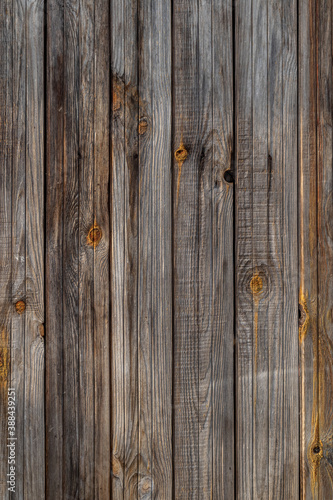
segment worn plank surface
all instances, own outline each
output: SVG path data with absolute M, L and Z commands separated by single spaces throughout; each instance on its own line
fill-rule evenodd
M 47 0 L 3 0 L 0 7 L 0 286 L 0 498 L 77 500 L 100 499 L 328 499 L 333 497 L 332 445 L 332 269 L 332 0 Z M 16 392 L 15 494 L 8 492 L 8 388 Z

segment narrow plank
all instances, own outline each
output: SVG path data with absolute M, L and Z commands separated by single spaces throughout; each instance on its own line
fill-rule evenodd
M 152 41 L 151 66 L 152 112 L 151 134 L 152 138 L 152 178 L 153 182 L 151 231 L 152 237 L 152 275 L 153 279 L 152 294 L 152 330 L 150 334 L 152 338 L 152 453 L 153 458 L 152 469 L 152 489 L 151 498 L 157 497 L 168 499 L 172 499 L 173 474 L 172 451 L 172 185 L 171 138 L 172 117 L 171 70 L 172 40 L 171 23 L 172 19 L 171 2 L 167 0 L 152 1 Z
M 151 224 L 155 215 L 152 200 L 153 192 L 156 188 L 152 174 L 152 165 L 154 153 L 152 149 L 152 134 L 148 127 L 148 122 L 152 121 L 151 57 L 152 45 L 152 16 L 151 12 L 152 4 L 150 0 L 138 1 L 138 84 L 139 106 L 139 122 L 137 126 L 139 151 L 138 166 L 139 185 L 138 200 L 138 348 L 138 439 L 138 475 L 137 498 L 152 498 L 154 485 L 151 474 L 152 465 L 152 396 L 152 337 L 154 312 L 152 306 L 152 299 L 154 280 L 152 273 L 153 236 Z M 144 134 L 144 122 L 145 118 L 147 123 L 147 129 Z
M 318 285 L 317 212 L 317 153 L 316 126 L 317 104 L 316 100 L 317 90 L 317 64 L 316 1 L 308 1 L 299 11 L 299 49 L 298 53 L 299 63 L 298 107 L 299 111 L 299 219 L 299 332 L 300 354 L 300 402 L 301 406 L 300 417 L 300 498 L 305 499 L 318 499 L 319 487 L 319 464 L 313 451 L 318 442 L 319 434 L 318 395 L 318 299 L 317 295 Z
M 333 418 L 332 405 L 333 401 L 332 380 L 333 347 L 332 322 L 332 303 L 333 291 L 332 280 L 328 277 L 332 276 L 333 268 L 333 237 L 332 224 L 333 202 L 332 143 L 332 28 L 332 0 L 322 0 L 317 7 L 316 27 L 317 31 L 317 174 L 318 211 L 317 213 L 318 227 L 318 385 L 319 392 L 318 409 L 319 417 L 318 430 L 313 428 L 312 432 L 315 436 L 311 446 L 311 454 L 312 460 L 320 464 L 319 471 L 318 499 L 328 499 L 333 493 L 333 466 L 332 462 L 333 444 L 332 434 L 333 428 Z
M 92 498 L 94 494 L 95 469 L 94 462 L 95 451 L 94 446 L 94 368 L 98 361 L 94 356 L 94 249 L 98 240 L 98 228 L 94 228 L 94 122 L 94 100 L 96 91 L 94 76 L 94 0 L 81 0 L 79 4 L 78 33 L 79 50 L 78 57 L 78 141 L 79 209 L 79 267 L 78 271 L 79 287 L 79 314 L 78 318 L 79 328 L 78 348 L 79 352 L 78 362 L 79 378 L 79 498 Z
M 199 115 L 198 138 L 199 156 L 197 160 L 198 178 L 198 219 L 197 223 L 198 255 L 198 261 L 197 280 L 195 284 L 197 293 L 197 311 L 194 310 L 198 331 L 198 412 L 199 435 L 198 440 L 198 498 L 203 499 L 211 498 L 213 478 L 213 416 L 212 412 L 213 408 L 212 395 L 214 385 L 212 363 L 212 295 L 213 259 L 212 250 L 212 172 L 213 150 L 213 132 L 212 47 L 212 0 L 199 0 L 198 5 L 198 75 L 197 80 L 199 103 L 199 107 L 197 111 Z
M 125 236 L 125 138 L 124 134 L 125 116 L 125 89 L 115 75 L 124 75 L 125 70 L 124 47 L 125 38 L 124 33 L 124 8 L 122 0 L 111 0 L 110 11 L 112 87 L 112 94 L 111 151 L 111 202 L 110 206 L 111 224 L 111 258 L 110 262 L 111 272 L 111 351 L 112 355 L 111 362 L 111 403 L 112 467 L 112 479 L 111 483 L 112 499 L 123 499 L 125 447 L 124 383 L 125 379 L 124 360 L 124 349 L 125 273 L 125 254 L 124 250 Z
M 111 59 L 112 69 L 112 93 L 113 97 L 112 108 L 112 211 L 112 254 L 111 258 L 112 292 L 112 429 L 113 440 L 112 445 L 113 476 L 112 487 L 113 498 L 136 498 L 138 489 L 138 350 L 138 300 L 137 293 L 138 271 L 138 198 L 139 188 L 138 165 L 138 109 L 137 20 L 138 6 L 136 0 L 129 2 L 113 0 L 111 4 L 111 25 L 112 47 Z
M 253 156 L 251 168 L 252 172 L 252 232 L 250 236 L 252 241 L 252 265 L 246 270 L 250 273 L 250 288 L 252 293 L 253 307 L 252 330 L 253 346 L 252 382 L 253 386 L 252 416 L 253 422 L 253 487 L 252 498 L 265 498 L 269 487 L 269 374 L 270 370 L 269 361 L 269 337 L 276 337 L 279 331 L 279 325 L 275 323 L 275 310 L 281 300 L 279 296 L 280 282 L 274 271 L 278 264 L 275 248 L 270 245 L 271 226 L 279 222 L 274 218 L 272 220 L 267 208 L 269 204 L 269 192 L 271 171 L 268 156 L 268 77 L 267 73 L 268 55 L 267 37 L 268 31 L 267 0 L 252 0 L 252 32 L 252 118 Z M 274 200 L 278 207 L 280 200 Z
M 7 444 L 8 432 L 7 427 L 8 390 L 10 381 L 11 345 L 11 318 L 12 312 L 11 295 L 12 291 L 11 276 L 12 232 L 11 226 L 12 220 L 12 201 L 11 197 L 12 183 L 12 113 L 13 107 L 11 83 L 12 74 L 11 43 L 13 32 L 11 2 L 4 1 L 0 7 L 0 38 L 1 42 L 0 55 L 0 94 L 1 98 L 0 111 L 1 126 L 0 131 L 1 136 L 0 147 L 1 168 L 0 173 L 0 228 L 1 232 L 0 255 L 0 351 L 0 438 L 1 445 L 0 458 L 0 496 L 5 500 L 9 498 L 7 481 L 8 465 L 8 451 Z
M 94 78 L 95 82 L 94 99 L 94 208 L 95 224 L 101 229 L 101 233 L 96 232 L 96 245 L 94 251 L 94 357 L 95 361 L 94 375 L 95 412 L 94 416 L 95 424 L 94 436 L 95 450 L 94 465 L 95 487 L 94 499 L 103 500 L 110 497 L 111 422 L 110 395 L 110 264 L 109 258 L 110 236 L 109 197 L 110 158 L 109 142 L 110 138 L 109 128 L 110 124 L 110 37 L 109 28 L 110 24 L 109 1 L 99 0 L 95 2 L 94 25 L 95 34 L 94 43 Z
M 63 351 L 64 341 L 63 279 L 64 237 L 64 165 L 65 154 L 64 131 L 65 93 L 64 14 L 64 1 L 52 0 L 47 5 L 47 78 L 46 129 L 47 139 L 46 143 L 45 220 L 45 287 L 46 291 L 45 304 L 45 361 L 46 365 L 45 386 L 46 426 L 46 499 L 55 497 L 63 499 L 63 442 L 64 438 L 63 417 L 64 370 L 63 357 L 67 355 Z
M 26 236 L 26 299 L 25 322 L 25 392 L 24 429 L 24 495 L 28 498 L 45 498 L 45 453 L 44 384 L 45 365 L 43 328 L 44 324 L 44 104 L 44 2 L 36 0 L 27 0 L 25 21 L 27 50 L 26 55 L 27 72 L 26 89 Z
M 64 105 L 62 110 L 64 122 L 64 156 L 63 160 L 64 174 L 62 187 L 63 191 L 63 255 L 62 270 L 63 282 L 62 286 L 63 298 L 63 433 L 62 486 L 62 498 L 79 498 L 80 490 L 80 462 L 79 407 L 79 337 L 81 333 L 79 329 L 79 129 L 79 84 L 80 80 L 79 7 L 79 0 L 65 0 L 64 7 Z
M 283 395 L 283 417 L 280 425 L 283 430 L 283 456 L 281 451 L 281 469 L 283 466 L 282 494 L 283 498 L 299 498 L 299 416 L 298 339 L 295 334 L 298 324 L 298 285 L 297 218 L 297 169 L 290 166 L 297 164 L 297 111 L 298 107 L 297 92 L 298 63 L 297 58 L 297 0 L 282 0 L 282 41 L 283 73 L 282 80 L 283 84 L 282 133 L 283 155 L 282 185 L 283 199 L 283 217 L 282 222 L 283 248 L 282 252 L 283 260 L 283 306 L 284 314 L 283 337 L 281 338 L 284 380 Z
M 236 232 L 235 236 L 236 310 L 236 410 L 237 414 L 236 431 L 236 498 L 253 498 L 253 471 L 252 467 L 253 453 L 253 423 L 252 419 L 254 386 L 252 376 L 254 343 L 253 338 L 254 304 L 251 294 L 252 266 L 252 238 L 253 216 L 252 208 L 253 192 L 252 166 L 253 162 L 252 83 L 252 3 L 245 0 L 240 0 L 235 11 L 235 108 L 236 130 L 236 162 L 237 166 L 235 199 L 235 210 Z
M 283 294 L 284 278 L 282 266 L 283 258 L 283 230 L 281 222 L 283 215 L 283 203 L 282 199 L 283 187 L 283 137 L 282 133 L 283 123 L 283 57 L 282 53 L 283 29 L 281 0 L 268 3 L 268 68 L 267 87 L 268 109 L 268 147 L 267 151 L 268 189 L 267 197 L 268 211 L 268 226 L 266 230 L 268 237 L 268 247 L 274 256 L 274 260 L 270 266 L 270 290 L 269 305 L 271 322 L 268 341 L 269 355 L 269 385 L 268 389 L 269 399 L 269 436 L 268 440 L 269 450 L 269 498 L 283 498 L 284 443 L 284 429 L 282 424 L 283 412 L 284 383 L 282 334 L 284 326 L 283 318 L 285 308 L 283 302 Z
M 138 310 L 138 381 L 139 411 L 139 466 L 138 498 L 172 498 L 172 492 L 172 317 L 171 238 L 171 96 L 170 92 L 171 78 L 171 2 L 152 2 L 148 0 L 139 3 L 139 122 L 138 126 L 139 144 L 139 175 L 140 181 L 139 200 L 139 247 Z
M 213 312 L 212 335 L 212 437 L 213 444 L 212 465 L 212 498 L 227 499 L 234 498 L 235 473 L 234 466 L 235 425 L 234 402 L 234 256 L 234 190 L 232 181 L 235 174 L 233 165 L 234 129 L 233 104 L 233 27 L 232 1 L 212 0 L 212 101 L 213 124 L 212 129 L 213 152 L 212 189 L 213 218 L 212 225 L 213 244 L 212 283 L 213 294 L 212 301 Z M 226 175 L 230 170 L 231 179 Z
M 13 304 L 20 304 L 22 300 L 26 302 L 26 253 L 25 249 L 26 233 L 26 198 L 25 194 L 26 180 L 26 170 L 25 165 L 26 151 L 25 142 L 26 136 L 25 132 L 26 116 L 26 42 L 24 24 L 26 13 L 26 4 L 19 2 L 13 2 L 13 44 L 12 77 L 13 102 L 17 104 L 13 108 L 13 131 L 12 195 L 12 298 Z M 11 341 L 11 376 L 10 387 L 15 389 L 16 407 L 16 430 L 17 442 L 22 444 L 16 447 L 16 483 L 15 494 L 17 498 L 23 498 L 24 482 L 24 401 L 25 393 L 24 348 L 25 316 L 24 312 L 19 314 L 14 306 L 11 321 L 12 334 Z
M 173 187 L 173 244 L 174 298 L 174 443 L 174 494 L 179 498 L 199 498 L 199 371 L 199 334 L 198 317 L 199 283 L 199 210 L 199 168 L 202 145 L 200 141 L 200 109 L 198 77 L 199 73 L 198 3 L 190 4 L 183 0 L 174 0 L 173 5 L 173 138 L 174 164 Z

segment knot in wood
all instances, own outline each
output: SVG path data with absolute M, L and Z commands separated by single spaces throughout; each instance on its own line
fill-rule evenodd
M 251 290 L 253 295 L 257 295 L 261 293 L 263 288 L 263 281 L 260 275 L 259 274 L 255 274 L 252 278 L 250 284 Z
M 19 300 L 15 305 L 16 311 L 19 315 L 23 314 L 25 310 L 26 306 L 25 302 L 23 300 Z
M 94 248 L 99 244 L 102 237 L 102 232 L 101 228 L 97 225 L 94 225 L 89 231 L 87 238 L 87 241 L 88 245 L 95 247 Z
M 142 135 L 146 133 L 148 129 L 148 123 L 146 119 L 142 119 L 139 123 L 138 127 L 138 131 L 140 135 Z
M 150 477 L 146 476 L 147 477 L 142 478 L 139 483 L 138 486 L 139 498 L 148 498 L 146 497 L 148 494 L 150 495 L 152 491 L 152 480 Z
M 188 155 L 188 153 L 183 144 L 181 144 L 181 146 L 177 149 L 175 153 L 175 157 L 178 163 L 183 163 L 186 159 Z

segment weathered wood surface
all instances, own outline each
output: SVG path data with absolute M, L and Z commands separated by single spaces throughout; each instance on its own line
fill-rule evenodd
M 332 0 L 47 0 L 3 0 L 0 6 L 0 233 L 0 497 L 4 499 L 242 499 L 333 499 L 332 440 L 333 419 L 332 404 L 332 276 L 333 272 L 332 221 Z M 16 494 L 8 492 L 8 388 L 16 391 Z

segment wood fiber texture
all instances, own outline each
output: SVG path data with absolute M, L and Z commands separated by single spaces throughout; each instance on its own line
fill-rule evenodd
M 333 498 L 333 196 L 332 76 L 333 0 L 1 0 L 0 11 L 0 498 L 6 500 L 213 500 L 327 500 Z M 10 446 L 15 441 L 15 493 L 8 489 Z M 13 410 L 8 396 L 15 391 L 15 440 L 9 439 Z

